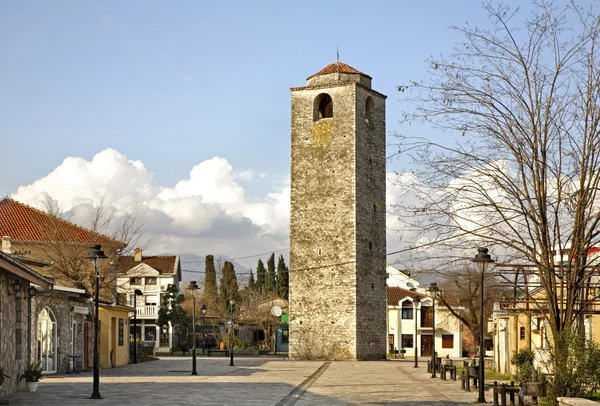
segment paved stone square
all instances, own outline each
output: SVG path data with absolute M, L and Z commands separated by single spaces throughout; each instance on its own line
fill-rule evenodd
M 191 376 L 191 357 L 166 357 L 156 361 L 133 364 L 118 368 L 100 370 L 100 392 L 104 399 L 88 399 L 92 392 L 92 372 L 44 378 L 41 382 L 36 393 L 18 392 L 19 402 L 25 405 L 79 405 L 83 404 L 120 405 L 275 405 L 283 406 L 334 405 L 471 405 L 477 398 L 477 392 L 465 392 L 460 390 L 460 382 L 431 379 L 422 361 L 419 368 L 413 368 L 413 361 L 399 360 L 370 362 L 352 361 L 329 362 L 321 361 L 292 361 L 276 357 L 236 358 L 233 367 L 229 367 L 229 358 L 221 357 L 211 358 L 199 357 L 197 363 L 197 376 Z M 491 394 L 487 394 L 487 400 L 491 402 Z

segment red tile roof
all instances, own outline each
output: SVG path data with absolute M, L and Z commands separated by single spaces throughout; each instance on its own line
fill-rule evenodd
M 409 290 L 398 287 L 387 287 L 387 298 L 388 304 L 393 305 L 398 305 L 399 301 L 408 297 L 413 298 L 418 297 L 420 300 L 428 296 L 426 295 Z
M 141 263 L 144 263 L 156 270 L 161 274 L 171 274 L 176 272 L 175 266 L 177 258 L 177 256 L 143 256 L 141 261 L 135 261 L 133 256 L 121 256 L 118 260 L 117 273 L 122 274 L 127 272 Z
M 9 236 L 11 240 L 37 242 L 65 242 L 79 244 L 95 244 L 108 245 L 120 247 L 125 246 L 124 243 L 102 234 L 97 233 L 24 204 L 8 198 L 0 199 L 0 236 Z
M 307 80 L 315 76 L 328 74 L 333 73 L 353 73 L 362 75 L 371 78 L 367 75 L 344 63 L 338 61 L 334 63 L 330 64 L 318 72 L 308 77 Z

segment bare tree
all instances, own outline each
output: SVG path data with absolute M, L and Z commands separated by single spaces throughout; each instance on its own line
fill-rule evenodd
M 47 235 L 45 243 L 41 245 L 43 256 L 51 263 L 46 272 L 62 285 L 84 289 L 88 292 L 95 292 L 95 276 L 90 271 L 89 261 L 86 257 L 90 244 L 101 243 L 105 254 L 110 258 L 102 264 L 100 269 L 103 297 L 110 299 L 116 296 L 116 279 L 115 266 L 118 256 L 128 254 L 135 248 L 147 248 L 156 238 L 157 232 L 148 228 L 146 215 L 148 211 L 142 206 L 133 206 L 127 210 L 117 213 L 113 207 L 107 205 L 103 197 L 98 204 L 78 207 L 67 211 L 59 202 L 44 192 L 38 202 L 48 215 L 43 226 Z M 66 221 L 73 222 L 75 218 L 85 227 L 77 239 L 73 240 L 73 232 L 65 233 Z
M 404 185 L 414 191 L 414 199 L 395 208 L 409 230 L 414 233 L 413 248 L 428 246 L 427 250 L 413 249 L 413 259 L 428 259 L 431 252 L 451 266 L 473 256 L 475 246 L 490 246 L 503 262 L 534 264 L 536 278 L 543 289 L 555 355 L 554 367 L 557 378 L 566 374 L 566 332 L 571 330 L 585 304 L 584 292 L 594 280 L 595 262 L 588 254 L 592 248 L 598 246 L 600 213 L 597 194 L 600 189 L 600 63 L 596 50 L 600 31 L 600 20 L 593 9 L 584 10 L 572 3 L 560 9 L 542 0 L 533 4 L 533 10 L 526 20 L 519 20 L 522 14 L 503 5 L 485 4 L 491 25 L 487 30 L 470 26 L 453 28 L 464 36 L 449 56 L 430 59 L 431 80 L 398 87 L 415 108 L 404 114 L 404 122 L 426 122 L 457 137 L 444 145 L 427 140 L 400 136 L 399 153 L 413 157 L 416 163 L 414 175 L 403 176 Z
M 444 273 L 442 277 L 441 287 L 443 292 L 438 298 L 442 305 L 446 307 L 473 335 L 473 343 L 474 347 L 480 347 L 480 337 L 478 333 L 481 319 L 480 314 L 480 273 L 471 267 L 463 267 L 465 268 L 452 269 Z M 501 299 L 503 294 L 506 289 L 497 279 L 492 273 L 485 275 L 485 283 L 486 293 L 484 297 L 484 323 L 492 313 L 493 303 Z

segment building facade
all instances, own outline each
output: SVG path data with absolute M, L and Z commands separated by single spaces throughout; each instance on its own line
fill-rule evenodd
M 136 309 L 136 324 L 134 333 L 133 318 L 130 319 L 128 334 L 132 340 L 134 336 L 139 341 L 152 342 L 157 350 L 161 349 L 170 351 L 178 343 L 174 343 L 174 332 L 172 326 L 162 328 L 157 325 L 158 312 L 167 290 L 168 285 L 175 285 L 179 289 L 181 278 L 181 268 L 179 256 L 143 256 L 142 249 L 136 248 L 133 256 L 120 256 L 118 264 L 117 282 L 119 295 L 125 297 L 124 302 Z M 135 295 L 136 290 L 142 294 Z
M 292 89 L 290 263 L 290 323 L 289 352 L 291 358 L 314 359 L 383 359 L 386 353 L 386 285 L 385 262 L 386 253 L 385 198 L 385 96 L 371 89 L 371 77 L 338 61 L 309 77 L 306 86 Z
M 10 378 L 6 378 L 0 386 L 0 396 L 12 395 L 17 391 L 19 384 L 18 376 L 23 373 L 26 363 L 36 359 L 32 352 L 32 348 L 29 344 L 32 340 L 34 321 L 32 307 L 32 299 L 35 295 L 37 285 L 41 289 L 51 289 L 53 285 L 53 280 L 44 277 L 18 260 L 0 250 L 0 366 Z M 19 385 L 24 386 L 23 382 Z

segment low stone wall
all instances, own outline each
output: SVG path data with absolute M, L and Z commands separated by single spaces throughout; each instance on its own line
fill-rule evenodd
M 234 349 L 234 356 L 257 356 L 259 355 L 259 351 L 258 350 L 246 349 Z
M 556 399 L 559 401 L 559 406 L 596 406 L 600 405 L 600 403 L 591 400 L 580 398 L 564 397 L 560 397 Z

